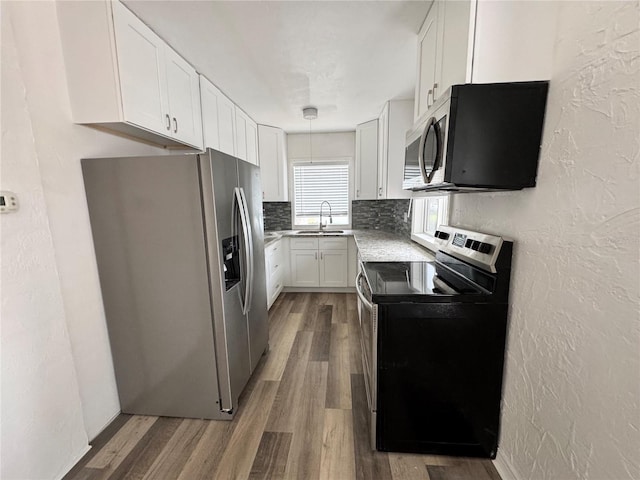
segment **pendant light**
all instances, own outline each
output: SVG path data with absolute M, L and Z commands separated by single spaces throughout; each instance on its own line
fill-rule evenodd
M 303 108 L 303 118 L 309 120 L 309 135 L 310 157 L 310 163 L 313 163 L 312 145 L 311 128 L 311 124 L 312 120 L 316 119 L 318 115 L 318 109 L 312 106 L 308 106 Z

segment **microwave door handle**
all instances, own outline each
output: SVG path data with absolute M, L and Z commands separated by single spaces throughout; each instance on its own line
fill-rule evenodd
M 423 180 L 424 184 L 428 184 L 430 180 L 429 175 L 426 171 L 426 168 L 424 160 L 425 149 L 425 145 L 428 133 L 431 127 L 435 122 L 435 118 L 431 117 L 427 122 L 420 139 L 419 147 L 418 160 L 420 172 Z

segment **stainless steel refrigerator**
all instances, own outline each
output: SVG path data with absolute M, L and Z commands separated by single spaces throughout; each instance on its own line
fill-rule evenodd
M 237 408 L 239 396 L 268 345 L 268 329 L 263 234 L 262 193 L 259 168 L 217 151 L 209 150 L 205 153 L 146 157 L 82 159 L 82 167 L 108 330 L 122 412 L 127 413 L 214 419 L 231 419 Z

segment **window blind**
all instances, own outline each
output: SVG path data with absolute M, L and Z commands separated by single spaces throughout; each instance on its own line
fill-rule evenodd
M 332 214 L 336 216 L 347 216 L 349 209 L 349 164 L 306 164 L 293 166 L 294 185 L 295 207 L 295 217 L 319 216 L 321 203 L 326 200 L 330 203 Z M 325 204 L 323 214 L 329 214 L 328 209 Z

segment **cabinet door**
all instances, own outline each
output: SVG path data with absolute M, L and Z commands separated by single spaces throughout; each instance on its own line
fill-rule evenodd
M 131 12 L 118 2 L 113 2 L 112 6 L 120 83 L 124 120 L 162 135 L 171 136 L 168 99 L 166 87 L 165 52 L 166 44 Z
M 319 262 L 317 250 L 290 250 L 290 285 L 297 287 L 315 287 L 319 286 L 319 279 L 318 264 Z
M 387 182 L 388 160 L 389 119 L 389 103 L 387 102 L 378 120 L 378 161 L 377 174 L 378 182 L 377 199 L 387 199 Z
M 220 150 L 220 140 L 218 114 L 218 98 L 220 94 L 219 90 L 210 82 L 204 76 L 200 75 L 201 108 L 202 116 L 203 132 L 204 148 L 211 148 L 216 150 Z
M 221 152 L 233 156 L 237 155 L 235 147 L 236 141 L 236 124 L 235 105 L 227 97 L 222 94 L 219 95 L 217 100 L 218 110 L 219 146 Z
M 413 100 L 393 100 L 388 103 L 387 144 L 386 167 L 386 199 L 390 199 L 411 198 L 412 191 L 402 189 L 402 185 L 404 178 L 404 166 L 406 139 L 406 132 L 411 129 L 413 123 L 414 105 Z
M 469 41 L 470 37 L 471 7 L 471 0 L 463 0 L 465 1 L 444 2 L 442 6 L 443 27 L 441 53 L 441 72 L 435 94 L 436 99 L 450 87 L 455 84 L 463 84 L 471 81 L 471 58 Z M 471 44 L 473 44 L 473 36 L 471 36 Z
M 377 176 L 378 154 L 378 119 L 356 126 L 356 162 L 355 166 L 356 174 L 356 185 L 355 200 L 375 200 L 377 197 Z
M 257 166 L 261 165 L 259 162 L 259 157 L 257 143 L 257 126 L 255 122 L 249 118 L 247 118 L 246 125 L 246 134 L 247 156 L 247 161 Z
M 284 135 L 284 131 L 278 128 L 260 125 L 258 127 L 258 148 L 264 201 L 288 201 L 287 170 Z
M 438 11 L 440 7 L 440 2 L 434 2 L 426 18 L 418 39 L 418 60 L 416 85 L 415 104 L 414 121 L 420 118 L 428 109 L 433 102 L 433 87 L 436 82 L 438 30 Z
M 199 79 L 196 70 L 174 51 L 167 46 L 166 51 L 166 66 L 167 86 L 171 119 L 171 132 L 173 137 L 185 143 L 201 148 L 203 144 L 202 137 L 202 125 L 200 103 Z
M 322 287 L 347 287 L 348 265 L 347 250 L 320 250 L 320 260 L 319 285 Z
M 243 160 L 247 160 L 247 120 L 245 115 L 240 109 L 236 107 L 235 113 L 236 123 L 236 142 L 235 140 L 236 148 L 236 156 Z

